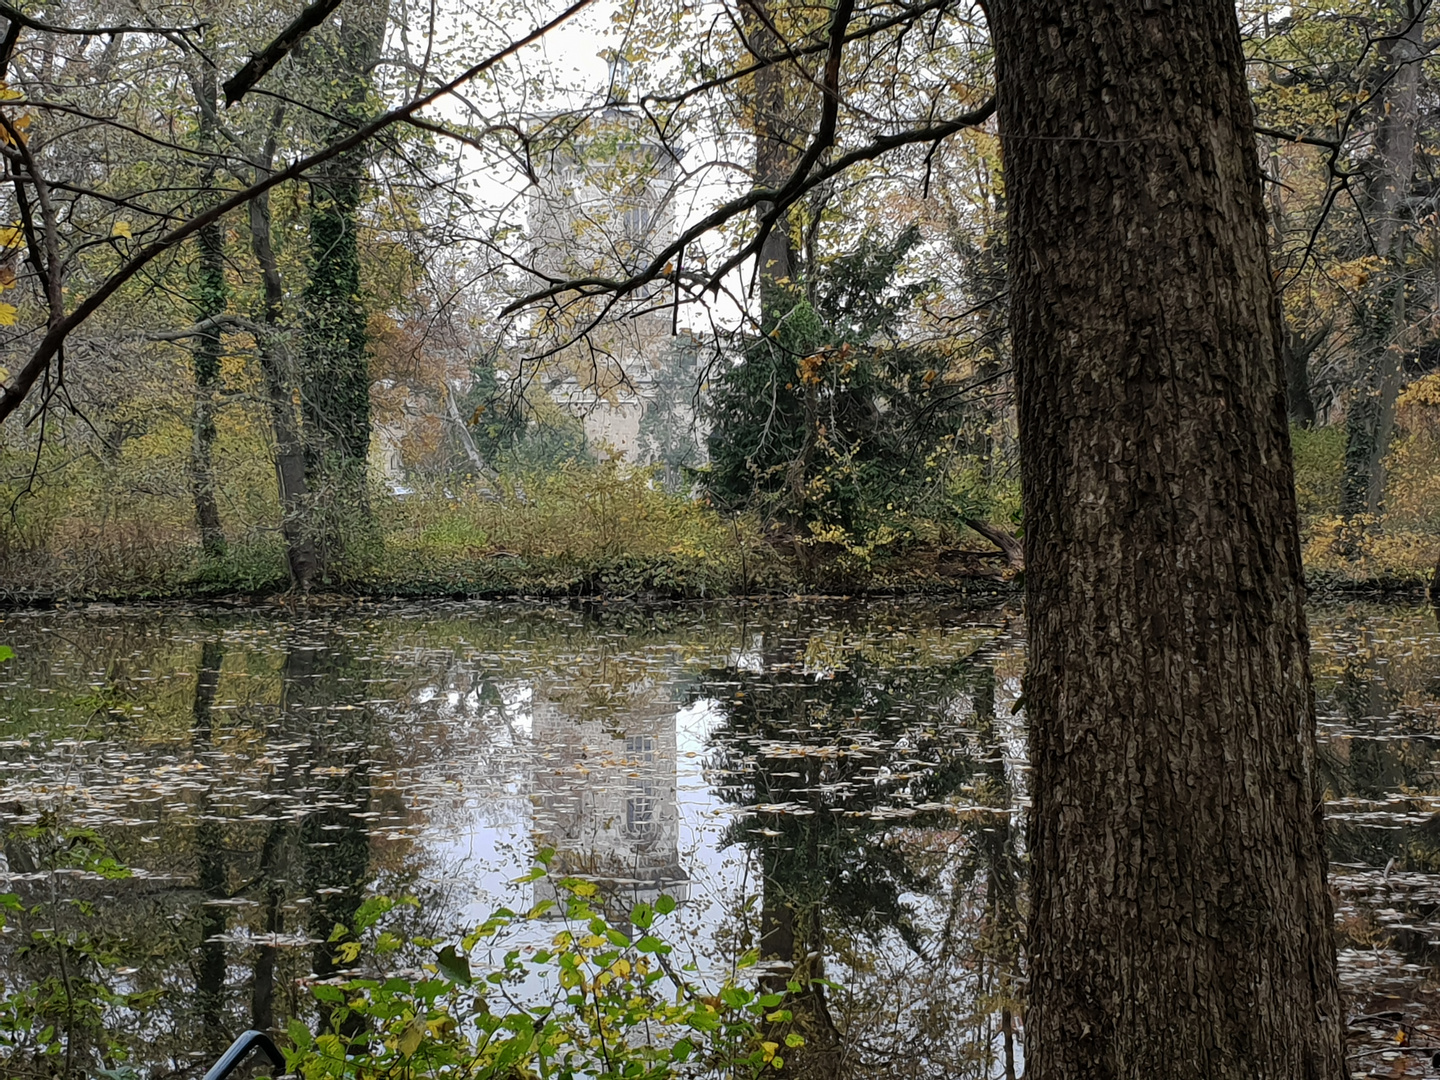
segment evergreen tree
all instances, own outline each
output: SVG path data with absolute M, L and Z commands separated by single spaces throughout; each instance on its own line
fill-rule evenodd
M 806 543 L 837 541 L 856 549 L 911 536 L 908 514 L 925 503 L 931 511 L 945 506 L 945 464 L 966 410 L 965 396 L 947 374 L 949 362 L 938 347 L 907 343 L 904 336 L 915 301 L 932 287 L 929 280 L 905 281 L 902 266 L 921 240 L 913 225 L 889 242 L 869 236 L 852 252 L 829 263 L 804 295 L 793 286 L 793 302 L 767 334 L 745 341 L 741 360 L 715 381 L 707 407 L 711 466 L 705 476 L 708 493 L 723 509 L 756 509 L 793 530 Z

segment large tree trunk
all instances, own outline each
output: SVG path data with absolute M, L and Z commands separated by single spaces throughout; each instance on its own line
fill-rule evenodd
M 308 486 L 317 504 L 316 539 L 322 575 L 333 573 L 349 542 L 369 528 L 367 461 L 371 432 L 367 313 L 360 293 L 359 212 L 367 168 L 367 152 L 361 147 L 338 156 L 317 169 L 311 180 L 309 277 L 304 293 L 304 349 L 301 386 Z M 329 63 L 318 72 L 336 88 L 330 104 L 339 119 L 329 138 L 342 138 L 367 117 L 372 68 L 378 58 L 386 22 L 385 0 L 366 0 L 347 9 Z
M 789 178 L 798 160 L 801 134 L 797 129 L 796 106 L 791 100 L 794 78 L 788 65 L 775 63 L 758 70 L 753 77 L 753 112 L 755 128 L 755 172 L 757 185 L 772 189 L 782 186 Z M 767 334 L 794 305 L 795 252 L 789 212 L 784 212 L 766 235 L 757 258 L 756 274 L 761 306 L 761 332 Z M 747 0 L 742 9 L 748 46 L 755 57 L 782 55 L 786 47 L 776 32 L 775 17 L 766 0 Z M 771 203 L 760 203 L 755 211 L 761 221 L 774 209 Z
M 1394 12 L 1393 34 L 1380 38 L 1382 92 L 1378 95 L 1375 170 L 1369 185 L 1368 235 L 1373 238 L 1375 255 L 1382 261 L 1381 271 L 1374 275 L 1372 289 L 1360 304 L 1361 332 L 1357 347 L 1363 363 L 1360 379 L 1346 407 L 1346 448 L 1339 510 L 1345 521 L 1337 546 L 1343 555 L 1356 556 L 1365 532 L 1374 526 L 1381 512 L 1385 477 L 1384 461 L 1393 435 L 1396 404 L 1403 376 L 1403 356 L 1397 340 L 1405 324 L 1405 202 L 1414 172 L 1420 59 L 1425 54 L 1423 9 L 1416 0 L 1403 0 Z
M 1030 1001 L 1025 1020 L 1027 1076 L 1039 1080 L 1075 1078 L 1340 1078 L 1344 1073 L 1343 1032 L 1315 765 L 1313 706 L 1276 301 L 1269 276 L 1259 170 L 1235 11 L 1229 0 L 997 0 L 990 8 L 998 58 L 999 108 L 1010 210 L 1013 342 L 1019 386 L 1030 657 L 1025 689 L 1033 770 Z

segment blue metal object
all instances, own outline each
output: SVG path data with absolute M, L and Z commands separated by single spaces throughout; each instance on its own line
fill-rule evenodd
M 259 1047 L 282 1074 L 286 1063 L 283 1055 L 267 1034 L 256 1030 L 248 1030 L 236 1038 L 224 1054 L 204 1075 L 203 1080 L 222 1080 L 235 1070 L 254 1048 Z

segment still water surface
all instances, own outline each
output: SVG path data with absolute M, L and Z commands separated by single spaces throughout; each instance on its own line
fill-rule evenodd
M 848 1075 L 992 1077 L 1021 1069 L 1017 1013 L 1023 896 L 1024 716 L 1018 706 L 1025 640 L 1019 611 L 877 602 L 605 609 L 487 604 L 365 605 L 325 613 L 107 607 L 5 616 L 0 636 L 18 655 L 0 666 L 0 892 L 15 892 L 39 914 L 14 918 L 0 941 L 0 981 L 31 986 L 55 976 L 56 950 L 27 948 L 36 929 L 87 943 L 70 961 L 108 1004 L 105 1023 L 144 1076 L 197 1075 L 236 1032 L 308 1018 L 304 978 L 331 970 L 330 931 L 372 894 L 419 897 L 407 928 L 445 936 L 503 904 L 521 910 L 554 893 L 549 879 L 516 883 L 543 849 L 554 849 L 553 872 L 598 880 L 617 913 L 664 893 L 681 902 L 665 933 L 702 976 L 724 974 L 745 950 L 836 982 L 823 1004 Z M 1440 955 L 1440 643 L 1431 610 L 1357 605 L 1311 611 L 1343 972 L 1356 1021 L 1357 1071 L 1429 1066 L 1429 1056 L 1397 1050 L 1400 1027 L 1412 1046 L 1440 1044 L 1440 1013 L 1432 996 Z M 117 1063 L 77 1038 L 72 1076 Z

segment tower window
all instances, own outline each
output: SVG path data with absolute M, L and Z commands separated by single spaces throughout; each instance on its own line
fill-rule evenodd
M 653 782 L 643 781 L 632 784 L 626 803 L 626 815 L 625 834 L 631 838 L 642 839 L 653 837 L 657 832 L 655 791 Z
M 648 765 L 653 765 L 655 760 L 655 741 L 653 736 L 647 735 L 638 735 L 636 736 L 627 736 L 625 740 L 625 754 L 627 759 Z

